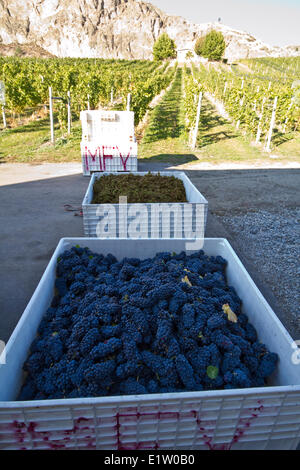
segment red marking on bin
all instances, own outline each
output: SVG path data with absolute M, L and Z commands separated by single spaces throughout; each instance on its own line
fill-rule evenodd
M 125 432 L 128 421 L 138 424 L 141 419 L 147 418 L 158 421 L 169 420 L 173 420 L 177 423 L 184 418 L 192 417 L 195 421 L 197 425 L 197 433 L 200 439 L 207 448 L 211 450 L 229 450 L 244 437 L 254 421 L 258 418 L 264 409 L 261 401 L 258 401 L 258 407 L 250 408 L 243 410 L 251 416 L 246 418 L 241 417 L 238 422 L 233 438 L 229 443 L 214 444 L 211 434 L 211 427 L 216 424 L 216 420 L 211 421 L 203 420 L 204 414 L 200 417 L 198 412 L 194 410 L 179 412 L 166 411 L 148 412 L 144 413 L 136 410 L 125 413 L 118 413 L 110 418 L 115 419 L 116 445 L 118 450 L 154 450 L 160 448 L 159 441 L 156 440 L 127 443 L 122 442 L 122 428 Z M 22 444 L 28 435 L 31 437 L 33 448 L 39 447 L 42 440 L 47 448 L 55 450 L 65 448 L 67 443 L 71 442 L 73 436 L 81 437 L 86 442 L 84 448 L 96 449 L 96 444 L 95 437 L 93 437 L 94 427 L 101 419 L 96 420 L 82 416 L 74 420 L 74 425 L 71 429 L 51 431 L 40 431 L 37 429 L 38 423 L 32 421 L 27 424 L 20 421 L 15 421 L 6 427 L 13 430 L 17 444 Z M 80 436 L 80 432 L 89 430 L 92 431 L 86 436 Z M 24 445 L 20 445 L 19 449 L 28 450 Z M 121 418 L 126 418 L 123 428 Z M 87 426 L 88 422 L 92 422 L 94 426 Z M 61 439 L 57 439 L 58 434 L 62 435 Z M 39 438 L 39 443 L 33 441 Z M 84 422 L 84 426 L 79 425 Z M 55 435 L 56 439 L 52 439 Z

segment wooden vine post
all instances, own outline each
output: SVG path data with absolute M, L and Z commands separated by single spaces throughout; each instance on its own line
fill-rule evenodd
M 50 121 L 51 140 L 52 145 L 53 144 L 55 143 L 54 126 L 54 122 L 53 105 L 53 101 L 56 100 L 60 100 L 64 101 L 64 98 L 60 97 L 57 97 L 53 96 L 52 89 L 51 85 L 49 88 L 49 103 Z M 68 99 L 69 97 L 69 91 L 68 93 Z
M 278 97 L 276 96 L 274 101 L 272 114 L 270 126 L 267 142 L 265 149 L 268 152 L 270 152 L 271 142 L 273 130 L 275 123 L 276 111 L 278 99 Z
M 68 100 L 67 98 L 68 114 L 68 135 L 70 135 L 71 131 L 71 102 L 70 91 L 67 92 Z
M 4 128 L 7 128 L 7 125 L 5 111 L 5 107 L 3 104 L 2 108 L 2 112 L 3 124 Z
M 127 111 L 130 111 L 131 99 L 131 95 L 132 94 L 128 93 L 127 98 Z
M 52 91 L 52 87 L 49 87 L 49 103 L 50 121 L 50 127 L 51 137 L 51 141 L 53 144 L 55 143 L 54 128 L 53 108 L 53 100 Z
M 199 97 L 197 111 L 196 122 L 194 131 L 193 136 L 192 147 L 193 151 L 196 147 L 197 137 L 199 125 L 200 120 L 200 116 L 202 100 L 202 92 L 200 92 Z
M 7 126 L 5 111 L 5 103 L 6 105 L 5 96 L 5 87 L 4 82 L 0 81 L 0 105 L 2 105 L 2 113 L 3 125 L 5 129 Z
M 260 140 L 261 134 L 261 124 L 263 116 L 264 109 L 264 105 L 266 98 L 267 97 L 264 97 L 262 102 L 262 106 L 260 115 L 259 119 L 257 132 L 256 139 L 256 144 L 258 144 Z

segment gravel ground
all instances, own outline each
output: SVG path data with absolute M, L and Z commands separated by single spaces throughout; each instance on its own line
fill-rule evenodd
M 299 303 L 300 299 L 299 280 L 300 269 L 299 264 L 299 229 L 300 209 L 289 209 L 285 208 L 279 213 L 273 213 L 265 210 L 261 210 L 244 214 L 221 218 L 223 224 L 227 225 L 234 234 L 239 237 L 240 243 L 247 247 L 248 253 L 248 257 L 252 258 L 254 264 L 268 283 L 282 308 L 289 312 L 291 323 L 295 325 L 295 332 L 299 325 Z

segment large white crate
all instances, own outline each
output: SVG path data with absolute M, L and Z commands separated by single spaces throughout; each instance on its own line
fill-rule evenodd
M 154 256 L 159 251 L 181 252 L 186 246 L 186 240 L 103 240 L 87 238 L 71 239 L 66 238 L 60 241 L 50 261 L 40 282 L 9 341 L 6 350 L 7 365 L 0 365 L 0 449 L 101 449 L 124 450 L 147 449 L 189 450 L 200 449 L 295 449 L 300 441 L 300 365 L 292 362 L 293 341 L 253 282 L 226 239 L 205 239 L 203 250 L 209 255 L 220 255 L 228 260 L 227 277 L 230 285 L 234 286 L 243 302 L 243 309 L 258 332 L 260 340 L 280 356 L 279 368 L 270 381 L 270 386 L 261 388 L 164 394 L 15 402 L 22 380 L 22 366 L 41 319 L 53 297 L 57 256 L 74 245 L 86 246 L 96 252 L 105 254 L 112 253 L 120 260 L 125 256 L 145 258 Z
M 81 111 L 80 116 L 82 127 L 82 141 L 85 142 L 103 141 L 107 144 L 114 144 L 117 138 L 119 143 L 129 143 L 130 141 L 134 141 L 134 112 L 130 111 L 117 111 L 95 110 L 90 110 L 86 111 Z
M 158 173 L 163 176 L 174 176 L 183 181 L 188 202 L 186 203 L 167 203 L 127 204 L 126 208 L 121 204 L 92 204 L 93 192 L 93 186 L 97 178 L 109 173 L 93 174 L 91 178 L 82 204 L 83 212 L 84 231 L 85 235 L 90 237 L 109 238 L 115 237 L 124 238 L 204 238 L 207 216 L 208 202 L 193 184 L 184 172 L 172 171 L 163 171 Z M 99 233 L 96 226 L 105 219 L 113 230 L 105 235 Z M 133 172 L 133 174 L 142 176 L 147 174 L 147 172 Z M 135 230 L 137 218 L 139 223 L 139 230 Z M 121 223 L 121 213 L 124 216 Z M 115 171 L 110 173 L 117 174 Z M 156 174 L 159 172 L 150 172 Z
M 81 151 L 83 170 L 83 174 L 87 176 L 94 172 L 111 171 L 137 171 L 137 145 L 134 133 L 134 113 L 130 111 L 117 111 L 93 110 L 91 111 L 81 111 L 80 116 L 82 127 L 82 134 Z

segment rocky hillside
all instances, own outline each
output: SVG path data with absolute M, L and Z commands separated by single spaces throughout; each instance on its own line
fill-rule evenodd
M 219 24 L 192 24 L 180 17 L 169 16 L 151 4 L 136 0 L 0 0 L 0 44 L 4 45 L 13 44 L 34 44 L 53 55 L 61 57 L 94 57 L 132 59 L 150 59 L 154 42 L 162 32 L 167 32 L 176 42 L 179 52 L 179 58 L 184 58 L 187 50 L 193 49 L 194 43 L 197 37 L 213 27 L 217 29 L 221 29 L 225 36 L 227 45 L 226 56 L 229 60 L 248 57 L 258 57 L 272 55 L 293 55 L 295 51 L 271 47 L 257 40 L 249 34 L 231 29 Z
M 0 56 L 28 57 L 49 58 L 54 56 L 54 55 L 33 43 L 19 44 L 14 43 L 6 44 L 0 43 Z
M 289 45 L 291 46 L 286 46 L 286 50 L 292 55 L 300 55 L 300 45 Z

